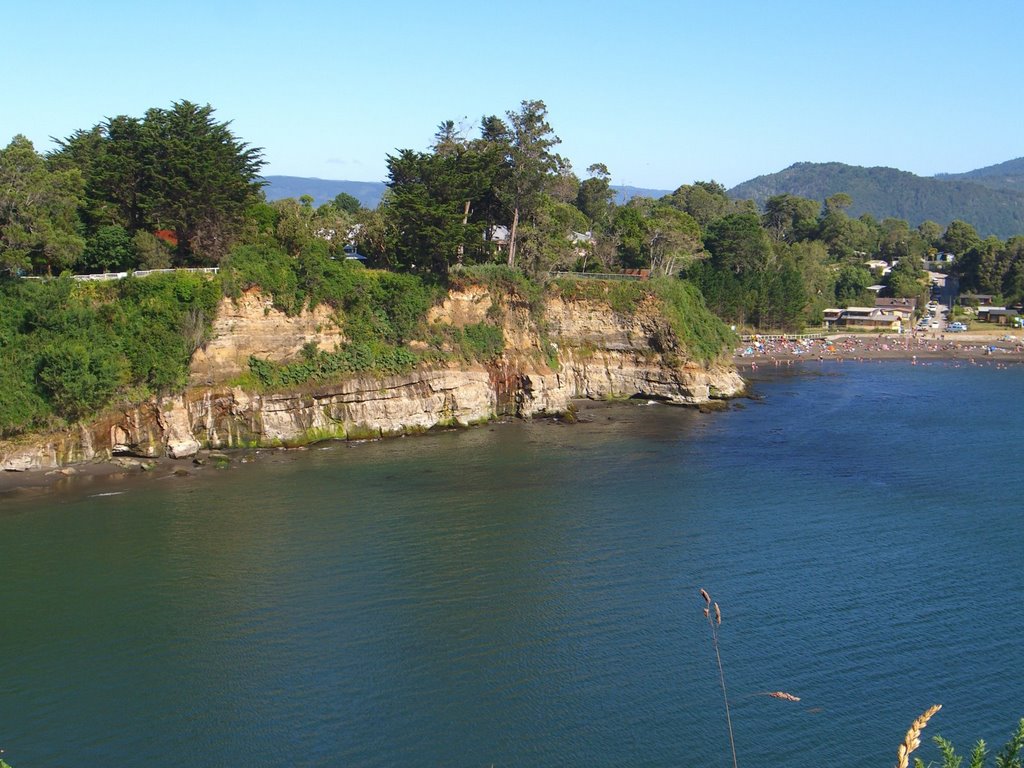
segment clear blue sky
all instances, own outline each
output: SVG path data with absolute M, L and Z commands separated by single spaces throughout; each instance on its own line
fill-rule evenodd
M 50 136 L 64 136 L 118 114 L 137 115 L 182 99 L 213 106 L 243 140 L 265 149 L 266 173 L 357 180 L 383 180 L 386 155 L 400 148 L 426 149 L 441 120 L 466 121 L 474 135 L 481 116 L 515 110 L 523 99 L 544 99 L 564 154 L 581 176 L 594 161 L 608 165 L 615 183 L 663 189 L 710 178 L 730 186 L 803 160 L 891 166 L 923 175 L 968 170 L 1024 156 L 1024 64 L 1019 41 L 1024 24 L 1024 2 L 1017 0 L 834 3 L 829 0 L 605 2 L 599 0 L 433 3 L 391 1 L 286 3 L 261 0 L 164 3 L 54 0 L 46 3 L 11 2 L 2 14 L 0 146 L 22 132 L 43 152 L 52 148 Z

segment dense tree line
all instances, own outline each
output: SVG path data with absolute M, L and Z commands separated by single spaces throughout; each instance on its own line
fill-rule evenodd
M 0 269 L 51 275 L 66 270 L 84 271 L 217 263 L 243 235 L 249 208 L 261 198 L 258 175 L 263 164 L 261 152 L 236 139 L 228 124 L 215 121 L 212 107 L 181 101 L 168 109 L 152 108 L 141 118 L 117 116 L 57 141 L 57 149 L 46 156 L 39 155 L 28 140 L 18 135 L 0 154 Z
M 20 135 L 0 152 L 0 273 L 49 274 L 245 262 L 257 251 L 269 260 L 301 266 L 363 254 L 371 265 L 444 283 L 452 272 L 479 264 L 503 264 L 535 276 L 557 271 L 606 272 L 640 269 L 694 283 L 720 317 L 742 326 L 793 329 L 819 322 L 823 307 L 872 303 L 871 285 L 882 284 L 889 295 L 925 297 L 928 284 L 921 265 L 940 252 L 956 254 L 955 270 L 965 290 L 999 294 L 1011 303 L 1024 297 L 1021 238 L 982 240 L 965 222 L 908 224 L 905 220 L 850 216 L 852 197 L 838 193 L 821 201 L 785 194 L 769 197 L 760 209 L 753 201 L 734 201 L 716 181 L 690 183 L 659 199 L 637 198 L 616 206 L 608 167 L 595 162 L 581 178 L 556 150 L 560 144 L 543 101 L 523 101 L 515 111 L 483 116 L 473 129 L 443 120 L 425 150 L 402 149 L 387 157 L 388 191 L 377 210 L 365 210 L 348 194 L 315 208 L 310 197 L 266 202 L 259 185 L 263 151 L 247 146 L 209 108 L 185 101 L 149 110 L 140 118 L 117 116 L 58 141 L 51 153 L 42 156 Z M 885 275 L 868 267 L 873 259 L 896 265 Z
M 840 163 L 798 163 L 777 173 L 759 177 L 742 183 L 730 190 L 731 195 L 739 199 L 753 199 L 762 207 L 770 197 L 786 193 L 820 201 L 839 192 L 849 194 L 853 200 L 851 211 L 855 217 L 865 213 L 880 219 L 890 217 L 906 219 L 913 224 L 928 220 L 946 222 L 956 219 L 967 221 L 981 233 L 1007 237 L 1024 232 L 1024 188 L 1018 160 L 967 174 L 949 174 L 938 177 L 922 177 L 893 168 L 852 166 Z

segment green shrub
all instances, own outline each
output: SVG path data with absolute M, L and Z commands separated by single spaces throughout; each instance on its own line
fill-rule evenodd
M 24 431 L 59 424 L 58 419 L 75 420 L 103 407 L 121 393 L 139 394 L 181 387 L 185 383 L 191 353 L 206 336 L 220 296 L 220 285 L 200 274 L 174 273 L 102 283 L 78 283 L 67 278 L 40 281 L 0 280 L 0 417 L 0 436 L 12 436 Z
M 688 281 L 671 278 L 657 278 L 647 281 L 612 281 L 560 279 L 555 282 L 562 295 L 569 299 L 582 299 L 605 302 L 615 311 L 628 315 L 633 314 L 644 301 L 652 297 L 659 299 L 663 312 L 679 342 L 695 359 L 711 363 L 734 345 L 736 338 L 734 333 L 718 318 L 707 309 L 700 291 Z
M 80 262 L 87 272 L 116 272 L 136 267 L 139 259 L 138 251 L 131 235 L 123 227 L 110 225 L 98 228 L 96 232 L 86 240 L 85 247 Z
M 290 315 L 298 314 L 303 309 L 305 297 L 301 291 L 293 260 L 283 251 L 274 247 L 262 245 L 247 245 L 234 248 L 221 264 L 219 273 L 225 295 L 236 299 L 247 289 L 258 287 L 271 295 L 274 306 Z
M 280 364 L 250 356 L 248 363 L 250 373 L 263 388 L 270 390 L 294 388 L 309 382 L 322 383 L 359 373 L 371 373 L 375 375 L 395 375 L 408 372 L 419 362 L 419 357 L 409 349 L 380 342 L 363 342 L 350 342 L 334 352 L 308 352 L 302 360 L 287 364 Z
M 706 362 L 710 362 L 720 357 L 735 345 L 737 338 L 727 325 L 707 309 L 700 291 L 691 282 L 670 278 L 663 278 L 650 281 L 654 293 L 661 299 L 666 316 L 677 338 L 696 359 Z
M 466 326 L 461 330 L 465 346 L 472 359 L 486 362 L 494 359 L 501 355 L 504 350 L 504 337 L 502 329 L 488 323 L 483 322 Z
M 544 286 L 531 280 L 522 271 L 500 264 L 481 264 L 467 267 L 460 271 L 450 275 L 450 283 L 453 288 L 462 289 L 474 285 L 482 285 L 487 287 L 495 297 L 502 296 L 515 296 L 529 304 L 531 313 L 535 318 L 541 315 L 544 305 Z
M 34 359 L 19 350 L 12 350 L 9 345 L 4 345 L 0 352 L 0 438 L 7 437 L 44 425 L 52 412 L 50 405 L 34 382 Z
M 125 366 L 115 347 L 101 344 L 94 344 L 78 339 L 53 340 L 43 351 L 39 363 L 38 378 L 43 391 L 47 394 L 55 411 L 67 420 L 75 420 L 103 406 L 126 381 Z

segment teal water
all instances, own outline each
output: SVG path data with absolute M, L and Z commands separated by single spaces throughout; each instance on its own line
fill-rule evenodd
M 0 745 L 15 768 L 95 764 L 117 766 L 725 766 L 731 764 L 714 654 L 698 591 L 704 586 L 722 606 L 721 646 L 740 766 L 890 765 L 909 722 L 932 703 L 944 704 L 925 735 L 943 734 L 966 749 L 977 737 L 1001 746 L 1024 713 L 1024 525 L 1016 439 L 1024 426 L 1020 401 L 1024 370 L 895 364 L 819 365 L 765 373 L 754 385 L 760 398 L 712 415 L 657 405 L 587 406 L 584 424 L 515 423 L 378 443 L 332 444 L 188 477 L 80 486 L 32 501 L 0 497 Z M 797 704 L 763 696 L 776 689 L 801 697 Z M 928 743 L 918 754 L 936 759 Z

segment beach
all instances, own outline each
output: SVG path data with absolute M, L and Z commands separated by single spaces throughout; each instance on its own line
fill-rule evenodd
M 999 334 L 986 332 L 936 334 L 833 334 L 818 338 L 803 338 L 796 336 L 756 336 L 738 346 L 733 357 L 739 371 L 750 370 L 765 365 L 775 366 L 828 360 L 842 362 L 893 360 L 905 360 L 912 364 L 941 360 L 970 364 L 998 365 L 1024 363 L 1024 338 L 1007 333 Z

